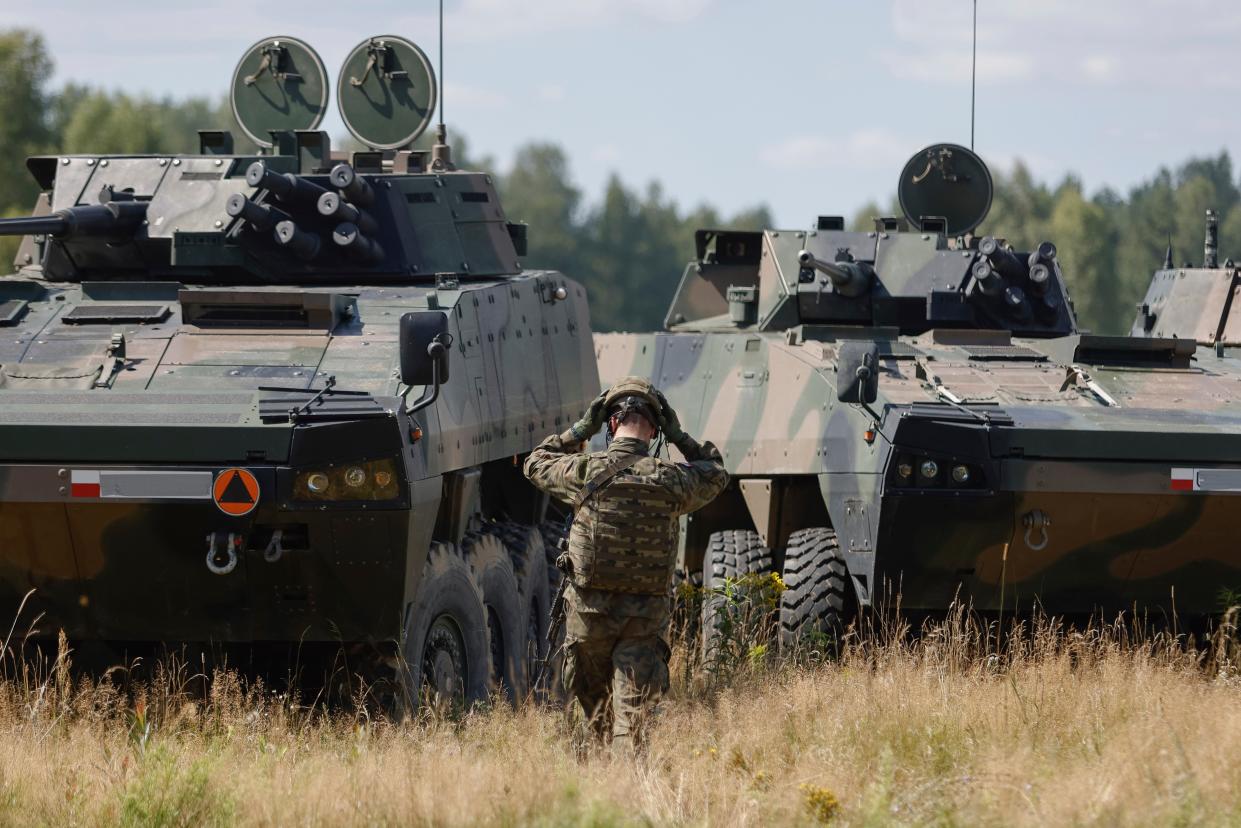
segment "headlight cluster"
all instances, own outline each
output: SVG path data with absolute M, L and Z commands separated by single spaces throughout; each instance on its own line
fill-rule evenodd
M 897 488 L 932 489 L 936 488 L 957 489 L 984 489 L 986 484 L 984 472 L 980 466 L 950 458 L 931 458 L 924 455 L 905 452 L 898 452 L 889 472 L 890 485 Z
M 293 491 L 294 500 L 302 501 L 373 501 L 398 499 L 400 495 L 395 459 L 386 459 L 349 463 L 321 469 L 309 469 L 300 471 L 295 477 Z

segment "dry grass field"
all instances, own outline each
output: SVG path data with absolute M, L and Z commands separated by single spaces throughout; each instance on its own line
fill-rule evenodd
M 758 653 L 704 682 L 679 663 L 672 696 L 663 703 L 646 758 L 635 761 L 597 752 L 579 758 L 572 747 L 572 727 L 561 712 L 532 705 L 394 722 L 360 713 L 300 706 L 217 674 L 207 695 L 187 694 L 184 673 L 173 671 L 133 695 L 53 669 L 34 672 L 11 666 L 0 690 L 0 822 L 7 824 L 94 825 L 773 825 L 786 824 L 1153 825 L 1241 824 L 1241 687 L 1229 642 L 1191 654 L 1168 637 L 1135 635 L 1118 627 L 1071 634 L 1048 625 L 1014 632 L 1002 656 L 984 632 L 959 615 L 913 639 L 889 628 L 856 637 L 839 659 L 782 664 Z

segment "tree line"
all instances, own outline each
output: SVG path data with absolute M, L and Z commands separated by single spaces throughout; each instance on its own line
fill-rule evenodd
M 1068 176 L 1053 186 L 1035 179 L 1024 164 L 996 174 L 993 207 L 980 232 L 1000 236 L 1025 249 L 1045 239 L 1056 244 L 1082 326 L 1105 334 L 1126 332 L 1153 270 L 1161 264 L 1170 243 L 1177 264 L 1202 261 L 1203 215 L 1209 207 L 1220 215 L 1220 257 L 1241 256 L 1241 192 L 1226 150 L 1216 156 L 1192 159 L 1174 168 L 1162 168 L 1123 195 L 1111 188 L 1087 195 L 1079 178 Z M 592 322 L 597 330 L 641 330 L 659 327 L 686 262 L 693 256 L 693 230 L 702 227 L 770 227 L 773 219 L 763 204 L 728 216 L 705 204 L 686 210 L 655 181 L 639 189 L 612 175 L 598 201 L 587 200 L 573 179 L 567 154 L 555 143 L 539 142 L 522 147 L 507 170 L 496 170 L 488 159 L 472 157 L 467 142 L 454 130 L 454 153 L 459 163 L 495 172 L 509 218 L 530 224 L 528 267 L 558 269 L 583 282 L 591 293 Z M 230 128 L 240 137 L 225 99 L 153 97 L 72 84 L 52 89 L 53 63 L 40 34 L 26 30 L 11 30 L 0 33 L 0 215 L 25 215 L 39 192 L 24 163 L 26 156 L 43 153 L 173 153 L 197 151 L 197 128 Z M 853 217 L 854 228 L 871 228 L 874 215 L 899 215 L 894 197 L 886 209 L 866 204 Z M 11 261 L 16 240 L 0 239 L 0 263 Z

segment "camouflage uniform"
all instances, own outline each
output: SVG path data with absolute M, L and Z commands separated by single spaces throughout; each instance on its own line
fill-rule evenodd
M 646 710 L 667 689 L 669 648 L 667 636 L 671 604 L 666 593 L 655 595 L 596 589 L 582 585 L 588 580 L 577 571 L 566 590 L 566 625 L 564 678 L 566 690 L 580 703 L 597 736 L 604 737 L 610 729 L 614 743 L 638 743 Z M 543 491 L 570 504 L 586 484 L 621 457 L 635 453 L 643 456 L 624 473 L 656 481 L 668 495 L 666 550 L 668 562 L 674 561 L 677 518 L 706 504 L 721 492 L 729 480 L 718 451 L 709 443 L 701 445 L 686 436 L 677 444 L 689 462 L 677 465 L 650 456 L 648 443 L 632 438 L 615 439 L 606 452 L 579 453 L 580 442 L 571 431 L 545 439 L 528 458 L 524 467 L 526 476 Z M 584 536 L 590 524 L 579 516 L 570 535 L 570 561 L 590 539 Z M 606 497 L 606 484 L 591 499 Z

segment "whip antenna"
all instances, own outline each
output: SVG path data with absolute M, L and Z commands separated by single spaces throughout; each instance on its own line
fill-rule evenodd
M 975 119 L 976 77 L 977 49 L 977 0 L 973 0 L 973 31 L 971 77 L 971 107 L 970 130 L 970 149 L 974 151 Z
M 444 117 L 444 104 L 445 90 L 443 69 L 444 61 L 444 2 L 440 0 L 439 5 L 439 94 L 438 99 L 439 121 L 436 132 L 436 142 L 432 149 L 432 169 L 439 171 L 444 170 L 454 170 Z
M 439 0 L 439 127 L 443 128 L 444 122 L 444 0 Z M 974 20 L 975 38 L 977 38 L 978 20 L 978 0 L 974 0 Z

